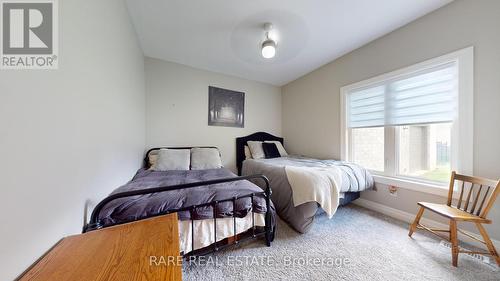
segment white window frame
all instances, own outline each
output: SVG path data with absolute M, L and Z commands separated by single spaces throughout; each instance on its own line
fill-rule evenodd
M 351 153 L 349 143 L 351 130 L 347 124 L 347 95 L 354 90 L 367 87 L 404 76 L 445 63 L 456 62 L 458 70 L 458 117 L 453 123 L 451 138 L 451 169 L 464 174 L 473 175 L 473 107 L 474 75 L 473 66 L 474 48 L 471 46 L 445 55 L 362 81 L 341 87 L 340 92 L 341 118 L 340 131 L 341 139 L 341 159 L 349 162 Z M 385 148 L 384 155 L 385 169 L 384 173 L 373 171 L 375 182 L 442 196 L 447 196 L 448 184 L 443 184 L 397 175 L 397 139 L 396 127 L 386 127 L 384 138 Z

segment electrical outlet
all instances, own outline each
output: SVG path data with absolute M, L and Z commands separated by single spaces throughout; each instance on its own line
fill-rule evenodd
M 397 197 L 398 187 L 390 185 L 388 187 L 389 194 L 392 196 Z

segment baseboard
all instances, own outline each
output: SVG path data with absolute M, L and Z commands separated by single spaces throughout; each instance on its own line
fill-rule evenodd
M 372 201 L 361 198 L 353 201 L 354 204 L 383 214 L 394 218 L 408 223 L 412 223 L 416 215 L 397 209 L 388 206 Z M 421 223 L 427 226 L 435 228 L 442 228 L 447 229 L 448 225 L 426 218 L 422 216 Z M 460 240 L 469 244 L 473 245 L 477 247 L 484 248 L 483 244 L 470 238 L 465 235 L 459 233 Z M 497 249 L 500 249 L 500 241 L 493 239 L 491 240 Z M 481 234 L 474 233 L 467 231 L 463 231 L 469 234 L 474 235 L 479 237 Z

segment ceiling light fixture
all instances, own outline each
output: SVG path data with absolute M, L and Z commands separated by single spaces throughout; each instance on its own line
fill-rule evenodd
M 264 26 L 265 34 L 266 38 L 264 42 L 262 43 L 261 52 L 263 57 L 267 59 L 273 58 L 275 56 L 276 52 L 276 41 L 272 40 L 269 33 L 273 29 L 273 25 L 270 23 L 265 23 Z

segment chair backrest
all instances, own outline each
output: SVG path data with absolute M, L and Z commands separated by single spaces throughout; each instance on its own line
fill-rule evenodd
M 461 175 L 453 171 L 451 177 L 447 205 L 452 206 L 453 199 L 457 200 L 456 208 L 480 217 L 485 218 L 492 207 L 500 190 L 500 180 L 492 180 L 483 178 Z M 459 198 L 453 198 L 455 182 L 459 188 Z

